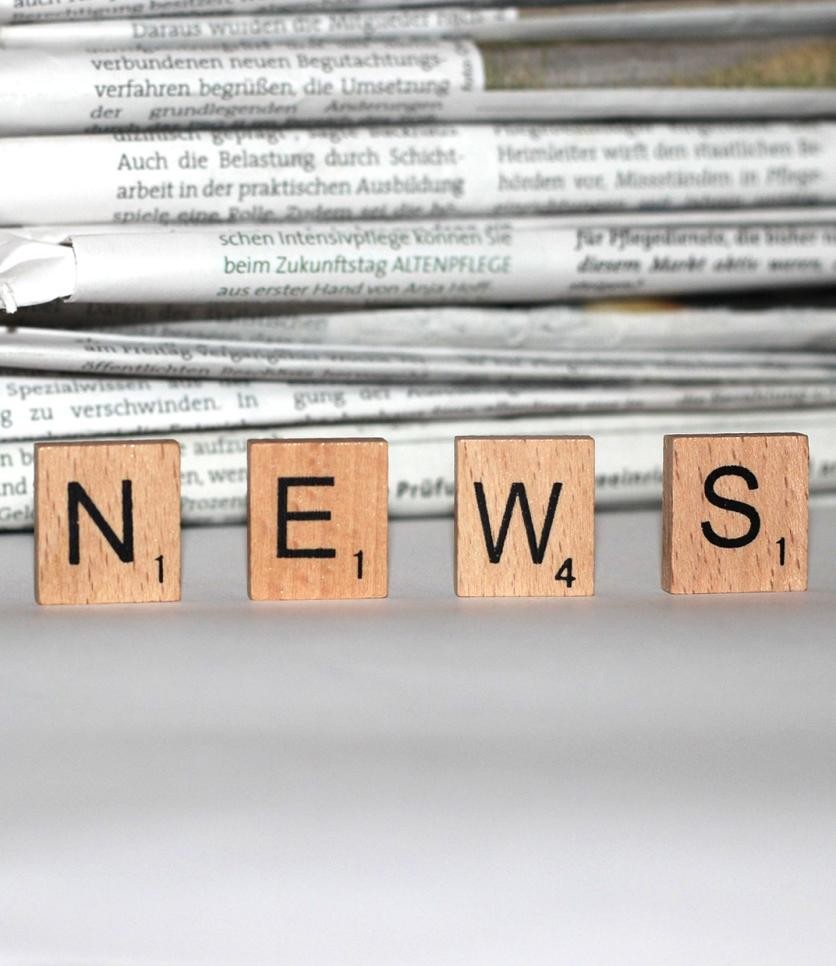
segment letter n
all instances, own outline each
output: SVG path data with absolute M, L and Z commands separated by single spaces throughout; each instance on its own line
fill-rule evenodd
M 131 480 L 122 480 L 122 537 L 120 538 L 105 518 L 82 485 L 74 480 L 67 483 L 67 495 L 69 542 L 69 564 L 80 565 L 80 528 L 79 513 L 81 506 L 121 561 L 125 563 L 132 563 L 134 559 L 134 538 L 132 484 Z

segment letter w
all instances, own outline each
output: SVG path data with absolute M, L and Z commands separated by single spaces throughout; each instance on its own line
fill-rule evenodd
M 113 530 L 81 484 L 75 481 L 68 482 L 67 487 L 69 527 L 69 565 L 78 565 L 80 561 L 79 518 L 79 507 L 83 506 L 92 521 L 100 531 L 122 562 L 131 563 L 134 559 L 133 519 L 132 504 L 132 480 L 122 480 L 122 520 L 123 536 L 121 540 Z
M 494 540 L 482 482 L 474 482 L 475 494 L 489 560 L 493 564 L 500 563 L 515 505 L 518 500 L 533 563 L 539 564 L 543 562 L 563 483 L 553 483 L 540 538 L 538 543 L 524 482 L 516 482 L 512 484 L 497 538 Z

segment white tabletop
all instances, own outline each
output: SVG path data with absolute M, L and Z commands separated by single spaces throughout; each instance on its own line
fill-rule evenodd
M 244 530 L 236 528 L 185 531 L 183 604 L 86 608 L 38 608 L 32 601 L 31 534 L 0 537 L 0 961 L 30 963 L 278 963 L 334 966 L 479 964 L 831 964 L 836 939 L 836 507 L 814 510 L 810 593 L 673 599 L 659 590 L 659 520 L 653 511 L 599 517 L 598 597 L 586 600 L 458 600 L 452 595 L 452 521 L 397 522 L 392 527 L 391 599 L 365 603 L 252 604 L 245 597 Z

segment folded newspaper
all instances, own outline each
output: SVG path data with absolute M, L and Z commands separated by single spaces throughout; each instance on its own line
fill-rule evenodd
M 48 341 L 54 336 L 63 346 L 71 335 L 149 337 L 157 346 L 153 354 L 166 355 L 162 345 L 173 339 L 213 340 L 230 345 L 229 360 L 236 364 L 235 344 L 247 341 L 271 348 L 278 344 L 286 345 L 442 348 L 451 347 L 484 351 L 507 350 L 513 359 L 516 353 L 573 353 L 577 350 L 599 353 L 610 350 L 638 353 L 648 350 L 681 351 L 684 359 L 715 350 L 762 351 L 836 351 L 836 303 L 827 291 L 790 301 L 774 295 L 707 302 L 670 299 L 525 306 L 443 306 L 286 313 L 279 306 L 239 304 L 132 305 L 58 302 L 24 309 L 13 320 L 21 326 L 36 326 L 35 335 Z M 124 359 L 118 351 L 102 352 L 95 358 L 96 372 L 117 372 Z M 15 358 L 7 348 L 6 365 Z M 17 327 L 10 330 L 17 338 L 23 330 Z
M 836 204 L 836 122 L 808 122 L 580 125 L 576 124 L 409 125 L 320 129 L 181 131 L 0 139 L 0 225 L 111 223 L 125 225 L 247 222 L 489 215 L 521 215 L 574 211 Z M 54 177 L 58 157 L 61 177 Z
M 154 15 L 176 16 L 192 12 L 209 13 L 230 13 L 250 11 L 256 12 L 290 10 L 296 11 L 357 9 L 392 6 L 391 0 L 0 0 L 0 22 L 25 23 L 41 21 L 64 21 L 109 18 L 144 17 Z M 573 3 L 596 4 L 610 0 L 535 0 L 534 6 L 554 6 Z M 401 0 L 396 6 L 405 7 L 415 6 L 432 7 L 436 0 Z M 480 6 L 483 0 L 465 0 L 464 6 Z
M 776 383 L 776 397 L 786 391 L 781 384 L 830 382 L 836 374 L 836 352 L 734 350 L 682 352 L 677 349 L 581 348 L 543 350 L 467 348 L 445 346 L 359 345 L 351 341 L 314 346 L 297 343 L 221 337 L 196 337 L 180 332 L 163 337 L 141 334 L 10 327 L 0 330 L 0 355 L 6 369 L 41 370 L 179 378 L 286 381 L 303 380 L 412 384 L 416 395 L 429 396 L 417 384 L 471 384 L 497 390 L 497 384 L 522 388 L 569 384 L 574 388 L 608 384 L 678 383 L 686 386 L 694 405 L 709 405 L 710 395 L 701 403 L 696 386 L 708 386 L 716 395 L 719 385 Z M 623 408 L 610 392 L 605 408 Z M 821 399 L 822 386 L 815 386 L 814 401 Z M 387 386 L 385 397 L 390 398 L 396 390 Z
M 456 435 L 553 435 L 592 434 L 596 441 L 596 488 L 598 505 L 605 507 L 659 501 L 662 482 L 662 436 L 667 433 L 803 432 L 809 435 L 811 451 L 810 482 L 813 493 L 836 489 L 836 408 L 794 409 L 723 413 L 595 414 L 410 422 L 341 422 L 337 424 L 248 428 L 198 432 L 165 433 L 179 440 L 182 450 L 182 511 L 185 524 L 240 523 L 246 519 L 246 444 L 250 438 L 303 438 L 315 436 L 385 437 L 390 443 L 390 512 L 396 516 L 410 516 L 450 514 L 454 502 L 453 440 Z M 30 529 L 33 522 L 33 439 L 23 439 L 0 444 L 0 529 Z
M 6 50 L 0 60 L 0 136 L 226 126 L 282 126 L 434 120 L 524 120 L 603 117 L 717 117 L 772 116 L 795 117 L 834 113 L 836 41 L 826 35 L 669 44 L 626 45 L 620 57 L 611 44 L 547 43 L 475 43 L 470 40 L 315 41 L 309 43 L 94 51 L 36 48 Z
M 836 387 L 836 312 L 827 305 L 770 309 L 641 304 L 637 306 L 413 309 L 150 323 L 70 331 L 51 327 L 7 329 L 0 342 L 7 373 L 0 376 L 0 527 L 31 526 L 31 446 L 34 438 L 174 433 L 184 446 L 184 515 L 192 523 L 241 521 L 245 515 L 245 439 L 262 436 L 383 435 L 392 443 L 393 514 L 449 513 L 452 497 L 452 437 L 457 434 L 593 432 L 598 444 L 598 497 L 603 506 L 658 498 L 662 434 L 667 431 L 746 431 L 790 429 L 811 433 L 814 489 L 836 489 Z M 717 349 L 693 350 L 704 340 Z M 287 341 L 288 331 L 308 341 Z M 77 309 L 66 305 L 56 317 Z M 759 338 L 769 350 L 755 349 Z
M 597 439 L 598 499 L 603 506 L 659 498 L 663 433 L 798 430 L 811 436 L 813 490 L 836 489 L 836 305 L 829 297 L 836 268 L 836 58 L 836 2 L 667 3 L 528 10 L 472 5 L 382 10 L 373 0 L 353 6 L 200 1 L 0 0 L 0 47 L 0 225 L 0 306 L 14 324 L 0 330 L 0 529 L 32 525 L 32 445 L 35 439 L 174 434 L 183 447 L 183 518 L 190 523 L 241 521 L 245 515 L 247 438 L 382 435 L 391 442 L 391 511 L 400 515 L 451 511 L 454 435 L 591 433 Z M 610 125 L 544 123 L 572 118 L 628 120 Z
M 291 11 L 298 15 L 321 11 L 341 12 L 394 6 L 389 0 L 0 0 L 0 23 L 26 23 L 82 21 L 116 18 L 182 17 L 191 13 L 219 13 L 229 15 L 248 12 Z M 622 0 L 523 0 L 515 5 L 519 8 L 534 7 L 540 10 L 578 4 L 600 11 L 605 18 L 629 9 L 633 0 L 625 4 Z M 752 20 L 746 9 L 752 5 L 747 0 L 727 0 L 728 20 L 731 24 Z M 653 16 L 689 6 L 688 0 L 656 0 Z M 757 6 L 762 8 L 796 5 L 800 7 L 814 5 L 802 0 L 760 0 Z M 401 0 L 397 8 L 430 7 L 437 5 L 436 0 Z M 480 0 L 460 0 L 460 7 L 492 6 Z
M 657 1 L 653 6 L 616 4 L 578 11 L 570 7 L 535 7 L 428 6 L 391 9 L 327 9 L 327 4 L 286 13 L 209 16 L 148 16 L 142 8 L 119 19 L 41 21 L 0 25 L 0 47 L 104 49 L 117 47 L 180 46 L 209 46 L 223 42 L 254 43 L 310 39 L 345 40 L 420 37 L 464 37 L 479 40 L 559 40 L 564 41 L 685 40 L 735 37 L 807 35 L 832 31 L 836 20 L 836 4 L 831 0 L 770 0 L 758 2 L 729 2 L 693 6 L 681 3 L 663 4 Z

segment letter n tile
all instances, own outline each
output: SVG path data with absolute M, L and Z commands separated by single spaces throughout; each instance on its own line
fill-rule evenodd
M 40 443 L 35 445 L 35 598 L 41 604 L 139 603 L 180 600 L 181 576 L 180 551 L 180 444 L 173 440 L 146 440 L 138 441 L 66 443 Z

